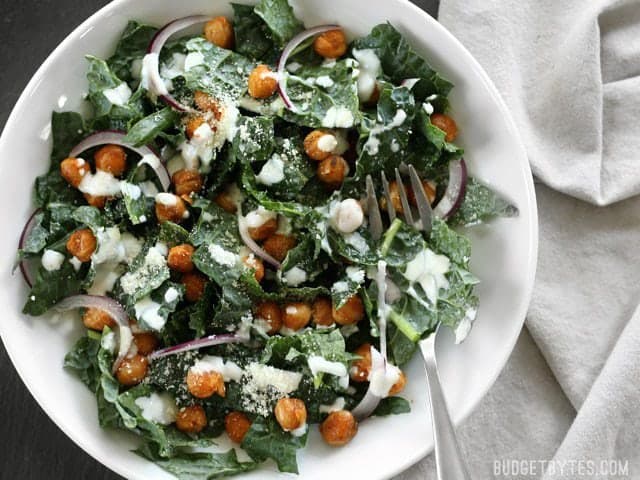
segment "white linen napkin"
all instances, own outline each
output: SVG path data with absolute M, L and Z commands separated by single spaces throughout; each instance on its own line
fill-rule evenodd
M 640 253 L 640 132 L 640 0 L 441 0 L 439 18 L 485 68 L 505 99 L 519 128 L 537 181 L 540 239 L 538 274 L 525 329 L 505 370 L 480 406 L 459 429 L 463 449 L 467 452 L 473 478 L 640 478 Z M 436 478 L 431 456 L 398 477 L 402 480 Z M 517 468 L 530 468 L 527 474 L 514 475 Z M 612 469 L 623 469 L 623 475 L 613 476 Z

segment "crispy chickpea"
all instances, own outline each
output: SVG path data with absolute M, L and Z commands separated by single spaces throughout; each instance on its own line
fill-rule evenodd
M 312 320 L 315 325 L 324 326 L 330 326 L 334 324 L 332 312 L 332 302 L 330 298 L 324 297 L 319 297 L 314 300 L 312 307 Z
M 187 374 L 186 381 L 189 392 L 195 397 L 201 399 L 208 398 L 215 394 L 219 395 L 221 397 L 225 397 L 226 391 L 223 376 L 219 372 L 213 371 L 208 371 L 198 372 L 191 368 Z
M 314 130 L 307 135 L 304 140 L 304 146 L 305 152 L 312 160 L 321 161 L 331 156 L 332 152 L 337 146 L 337 139 L 332 133 L 320 130 Z
M 214 44 L 219 47 L 227 49 L 232 49 L 234 44 L 234 31 L 231 23 L 225 16 L 218 16 L 206 23 L 204 30 L 205 37 L 209 42 Z
M 295 237 L 276 233 L 269 237 L 263 244 L 263 249 L 274 258 L 279 261 L 283 261 L 287 255 L 288 251 L 296 245 L 296 241 Z
M 207 112 L 213 112 L 215 120 L 220 120 L 222 112 L 218 103 L 213 97 L 206 93 L 198 90 L 194 92 L 194 102 L 199 110 Z
M 183 199 L 175 195 L 168 193 L 161 193 L 156 198 L 155 211 L 159 224 L 168 221 L 178 223 L 189 216 L 189 213 Z
M 315 52 L 319 55 L 325 58 L 338 58 L 345 54 L 347 49 L 347 44 L 344 32 L 340 29 L 335 29 L 323 33 L 317 36 L 313 45 Z
M 85 326 L 87 328 L 98 331 L 102 331 L 106 325 L 112 329 L 116 323 L 112 317 L 105 311 L 97 308 L 89 308 L 85 310 L 82 318 Z
M 199 192 L 203 186 L 203 178 L 197 170 L 182 169 L 182 170 L 177 171 L 173 174 L 172 179 L 176 195 L 181 196 L 188 195 Z
M 118 145 L 105 145 L 95 152 L 94 157 L 96 169 L 110 173 L 116 177 L 122 175 L 126 169 L 126 159 L 127 157 L 124 148 Z
M 285 305 L 283 309 L 283 323 L 288 328 L 295 331 L 299 330 L 305 327 L 310 321 L 312 313 L 311 307 L 307 304 L 302 302 L 293 302 Z
M 90 229 L 80 229 L 72 233 L 66 244 L 66 248 L 68 252 L 82 262 L 88 262 L 96 249 L 97 243 L 96 238 Z
M 248 91 L 251 97 L 258 99 L 270 98 L 275 92 L 277 88 L 277 81 L 273 73 L 267 65 L 262 64 L 257 66 L 251 73 L 248 80 Z
M 243 264 L 247 267 L 254 270 L 254 276 L 257 282 L 260 283 L 264 277 L 265 271 L 264 264 L 262 260 L 254 255 L 255 254 L 250 254 L 242 259 Z
M 105 206 L 108 198 L 104 196 L 95 196 L 88 194 L 84 194 L 85 199 L 89 205 L 100 209 L 103 209 Z
M 452 142 L 457 137 L 458 131 L 457 125 L 455 121 L 450 116 L 443 114 L 436 113 L 431 116 L 431 123 L 435 126 L 446 133 L 445 140 L 448 142 Z
M 276 419 L 280 426 L 286 431 L 291 431 L 300 428 L 306 423 L 307 415 L 306 406 L 302 400 L 295 398 L 280 398 L 276 404 L 274 411 Z
M 360 297 L 356 294 L 348 299 L 344 305 L 338 309 L 333 308 L 333 317 L 336 323 L 340 325 L 348 325 L 357 323 L 364 318 L 364 305 Z
M 358 425 L 353 415 L 349 410 L 332 411 L 321 424 L 319 428 L 322 436 L 326 443 L 332 446 L 342 446 L 348 443 L 356 434 L 358 429 Z
M 176 428 L 181 431 L 187 433 L 199 433 L 206 427 L 207 423 L 206 414 L 203 407 L 199 405 L 192 405 L 187 407 L 186 407 L 179 410 L 176 416 Z
M 364 382 L 368 380 L 371 369 L 372 362 L 371 361 L 371 345 L 368 343 L 364 343 L 357 348 L 354 353 L 362 358 L 357 359 L 352 362 L 350 370 L 350 378 L 356 382 Z
M 237 205 L 233 199 L 232 195 L 227 192 L 220 192 L 214 199 L 215 203 L 219 206 L 224 210 L 229 213 L 235 214 L 237 210 Z
M 436 188 L 434 183 L 426 180 L 421 181 L 423 189 L 430 204 L 434 202 L 436 195 Z M 417 206 L 416 196 L 413 188 L 408 188 L 407 194 L 409 202 L 414 206 Z
M 349 168 L 345 159 L 341 156 L 336 155 L 332 155 L 319 163 L 317 170 L 317 175 L 319 180 L 329 187 L 334 188 L 338 188 L 343 182 L 348 172 Z
M 133 339 L 137 349 L 138 353 L 145 356 L 150 354 L 158 347 L 159 341 L 155 334 L 151 332 L 142 332 L 134 334 Z
M 258 304 L 255 310 L 255 316 L 268 324 L 270 328 L 267 332 L 267 334 L 272 335 L 278 332 L 282 326 L 282 312 L 280 306 L 276 303 L 272 301 L 265 301 Z
M 90 166 L 83 158 L 67 158 L 60 163 L 60 170 L 61 176 L 72 186 L 77 188 L 86 174 L 90 172 Z
M 401 201 L 398 185 L 396 181 L 390 181 L 389 184 L 389 195 L 391 199 L 392 206 L 398 214 L 402 214 L 404 211 Z M 386 211 L 387 205 L 386 195 L 381 195 L 379 201 L 380 208 Z
M 234 442 L 239 444 L 243 442 L 244 437 L 249 430 L 252 423 L 246 415 L 241 412 L 235 411 L 225 415 L 225 430 L 229 438 Z
M 185 273 L 182 277 L 182 282 L 185 286 L 185 297 L 187 301 L 192 302 L 196 302 L 203 296 L 207 281 L 205 276 L 196 272 L 191 273 Z
M 188 273 L 194 271 L 194 265 L 192 261 L 192 257 L 195 249 L 191 244 L 182 244 L 172 247 L 169 251 L 167 261 L 169 268 L 180 273 Z
M 131 386 L 139 384 L 146 376 L 148 368 L 148 362 L 147 357 L 139 354 L 138 354 L 128 357 L 123 360 L 116 372 L 116 376 L 119 383 L 126 386 Z
M 206 122 L 205 118 L 202 116 L 192 116 L 186 121 L 185 128 L 185 132 L 186 136 L 190 139 L 194 136 L 195 131 L 202 125 Z
M 393 385 L 389 391 L 389 395 L 396 395 L 402 391 L 405 388 L 407 380 L 405 374 L 401 371 L 398 379 L 394 385 Z
M 278 223 L 276 218 L 271 218 L 265 222 L 261 225 L 257 227 L 249 227 L 248 232 L 250 236 L 253 240 L 260 241 L 264 240 L 270 237 L 277 231 L 278 227 Z

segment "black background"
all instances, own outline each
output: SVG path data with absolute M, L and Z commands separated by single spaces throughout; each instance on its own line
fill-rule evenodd
M 80 479 L 116 479 L 120 478 L 87 455 L 62 433 L 38 406 L 20 380 L 7 355 L 4 347 L 0 344 L 0 480 Z M 89 16 L 108 2 L 101 0 L 0 0 L 0 125 L 3 127 L 18 97 L 28 81 L 52 50 L 77 26 Z M 412 0 L 435 17 L 438 0 Z

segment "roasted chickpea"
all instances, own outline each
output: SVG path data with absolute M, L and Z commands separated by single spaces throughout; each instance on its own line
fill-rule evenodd
M 389 194 L 393 208 L 398 214 L 402 214 L 404 211 L 401 201 L 398 185 L 396 181 L 390 181 L 389 184 Z M 387 204 L 386 195 L 381 195 L 379 200 L 380 208 L 386 211 L 387 209 Z
M 138 354 L 125 358 L 119 366 L 116 372 L 116 377 L 120 384 L 127 386 L 131 386 L 139 384 L 146 376 L 148 368 L 148 362 L 147 357 L 139 354 Z
M 226 390 L 222 374 L 215 371 L 202 371 L 204 372 L 195 371 L 192 367 L 187 374 L 186 381 L 189 392 L 195 397 L 201 399 L 208 398 L 215 394 L 219 395 L 221 397 L 225 397 Z
M 253 240 L 260 241 L 267 239 L 271 236 L 276 232 L 278 228 L 278 224 L 277 219 L 271 218 L 265 222 L 261 225 L 257 227 L 252 227 L 248 228 L 248 232 L 250 236 Z
M 105 206 L 108 198 L 104 196 L 95 196 L 88 194 L 85 193 L 84 196 L 85 199 L 89 205 L 100 209 L 103 209 Z
M 457 124 L 450 116 L 443 114 L 436 113 L 431 116 L 431 123 L 435 126 L 446 133 L 445 139 L 448 143 L 454 141 L 457 136 L 458 132 Z
M 405 388 L 407 380 L 405 374 L 401 371 L 398 379 L 394 385 L 393 385 L 389 391 L 389 395 L 396 395 L 402 391 Z
M 207 423 L 206 414 L 203 407 L 199 405 L 192 405 L 187 407 L 186 407 L 179 410 L 176 416 L 176 428 L 181 431 L 187 433 L 199 433 L 206 427 Z
M 364 305 L 360 297 L 356 294 L 348 299 L 344 305 L 338 309 L 333 308 L 333 317 L 336 323 L 340 325 L 348 325 L 357 323 L 364 318 Z
M 423 189 L 430 204 L 434 202 L 436 195 L 436 188 L 434 183 L 426 180 L 421 181 Z M 413 188 L 408 188 L 407 194 L 409 202 L 414 206 L 417 206 L 416 196 Z
M 342 56 L 346 53 L 347 45 L 345 34 L 342 29 L 335 29 L 323 33 L 317 36 L 313 45 L 315 52 L 319 55 L 325 58 L 337 58 Z
M 122 175 L 126 169 L 126 159 L 127 157 L 124 148 L 118 145 L 105 145 L 95 152 L 94 157 L 96 169 L 110 173 L 116 177 Z
M 181 196 L 187 195 L 188 196 L 201 190 L 203 186 L 203 179 L 199 172 L 195 170 L 183 169 L 174 173 L 172 177 L 172 182 L 173 182 L 176 195 Z
M 188 273 L 193 271 L 195 267 L 192 261 L 192 257 L 195 249 L 191 244 L 182 244 L 172 247 L 169 251 L 167 261 L 169 268 L 180 273 Z
M 225 430 L 229 438 L 234 442 L 240 444 L 249 430 L 252 423 L 248 417 L 242 412 L 235 411 L 225 415 Z
M 332 302 L 330 298 L 324 297 L 317 297 L 313 303 L 312 308 L 312 320 L 315 325 L 324 326 L 330 326 L 334 324 L 332 312 Z
M 221 118 L 222 112 L 218 103 L 213 97 L 206 93 L 198 90 L 194 92 L 194 102 L 199 110 L 207 112 L 212 112 L 215 119 L 218 120 Z
M 112 329 L 116 323 L 112 317 L 105 311 L 97 308 L 89 308 L 84 311 L 83 317 L 83 322 L 86 328 L 98 331 L 102 331 L 106 325 Z
M 319 180 L 329 187 L 334 188 L 338 188 L 343 182 L 348 172 L 349 168 L 345 159 L 341 156 L 335 155 L 331 155 L 331 156 L 321 161 L 317 169 L 317 175 Z
M 311 159 L 319 161 L 323 160 L 329 157 L 339 144 L 336 138 L 332 133 L 320 130 L 314 130 L 307 135 L 304 140 L 304 146 L 305 152 Z
M 300 428 L 306 423 L 307 415 L 306 406 L 302 400 L 295 398 L 280 398 L 276 404 L 274 411 L 276 419 L 280 426 L 286 431 L 291 431 Z
M 202 274 L 195 272 L 190 273 L 185 273 L 182 277 L 182 282 L 185 286 L 185 297 L 187 301 L 192 302 L 196 302 L 203 296 L 207 281 L 206 277 Z
M 279 261 L 283 261 L 287 255 L 288 251 L 296 245 L 296 241 L 295 237 L 276 233 L 269 237 L 263 244 L 263 249 L 274 258 Z
M 72 233 L 66 244 L 66 248 L 68 252 L 82 262 L 88 262 L 96 249 L 97 243 L 96 238 L 90 229 L 80 229 Z
M 248 91 L 250 96 L 257 99 L 263 99 L 271 97 L 275 92 L 277 88 L 277 81 L 274 74 L 267 65 L 262 64 L 257 66 L 251 73 L 248 80 Z
M 358 429 L 358 425 L 353 415 L 349 410 L 332 411 L 321 424 L 319 428 L 322 436 L 326 443 L 332 446 L 341 446 L 347 444 L 356 434 Z
M 371 359 L 371 345 L 368 343 L 364 343 L 357 348 L 354 353 L 362 358 L 353 361 L 349 372 L 351 380 L 358 382 L 364 382 L 368 380 L 371 369 L 372 362 Z
M 265 301 L 258 304 L 255 310 L 255 317 L 262 320 L 268 324 L 270 328 L 267 332 L 267 334 L 272 335 L 278 332 L 282 326 L 282 312 L 280 306 L 276 303 L 272 301 Z
M 237 210 L 237 206 L 231 194 L 227 192 L 221 192 L 214 199 L 215 203 L 219 206 L 224 210 L 229 213 L 235 214 Z
M 145 356 L 150 354 L 158 347 L 159 341 L 155 334 L 151 332 L 142 332 L 134 334 L 133 339 L 137 349 L 138 353 Z
M 156 216 L 160 224 L 166 221 L 170 221 L 176 223 L 180 222 L 189 216 L 189 213 L 183 199 L 175 195 L 168 193 L 161 193 L 156 196 L 155 209 Z
M 86 174 L 90 172 L 90 166 L 83 158 L 67 158 L 60 163 L 60 170 L 61 176 L 71 185 L 77 188 Z
M 191 139 L 198 128 L 206 122 L 205 118 L 202 116 L 192 116 L 186 121 L 185 128 L 185 133 L 188 138 Z
M 283 322 L 286 327 L 295 331 L 299 330 L 305 327 L 310 321 L 312 312 L 311 308 L 308 304 L 301 302 L 287 303 L 283 309 Z
M 234 45 L 234 31 L 231 23 L 225 16 L 218 16 L 206 23 L 204 30 L 205 37 L 209 42 L 214 44 L 219 47 L 227 49 L 232 49 Z
M 254 255 L 255 254 L 251 254 L 242 259 L 243 264 L 247 267 L 254 270 L 254 276 L 257 282 L 261 282 L 264 277 L 265 271 L 264 264 L 262 260 Z

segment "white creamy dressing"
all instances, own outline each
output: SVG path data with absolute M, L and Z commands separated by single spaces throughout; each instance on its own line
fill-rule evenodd
M 345 107 L 339 106 L 332 106 L 327 111 L 322 121 L 322 126 L 328 128 L 349 128 L 353 127 L 355 119 L 351 111 Z
M 121 194 L 121 181 L 114 177 L 111 173 L 101 170 L 97 170 L 95 174 L 90 172 L 85 173 L 78 187 L 79 190 L 83 193 L 98 197 L 103 196 L 116 196 Z
M 374 156 L 378 154 L 380 142 L 377 137 L 382 133 L 391 130 L 400 126 L 405 122 L 407 115 L 403 109 L 398 109 L 391 122 L 387 125 L 377 124 L 371 130 L 367 141 L 364 146 L 365 151 L 370 155 Z
M 167 320 L 160 315 L 159 311 L 162 306 L 162 304 L 156 302 L 151 299 L 150 296 L 145 296 L 134 304 L 136 319 L 143 322 L 150 328 L 156 331 L 161 331 Z
M 372 346 L 371 351 L 372 367 L 368 379 L 370 383 L 369 390 L 375 395 L 381 398 L 386 398 L 388 395 L 390 390 L 400 377 L 400 369 L 397 367 L 387 362 L 385 367 L 383 356 Z
M 327 133 L 321 136 L 317 141 L 317 146 L 320 151 L 333 153 L 338 146 L 338 141 L 336 137 L 332 134 Z
M 345 401 L 344 397 L 337 397 L 333 403 L 329 405 L 320 405 L 319 410 L 320 413 L 331 413 L 337 411 L 343 410 L 345 406 Z
M 303 283 L 307 280 L 307 273 L 302 269 L 296 266 L 288 270 L 284 273 L 282 278 L 287 285 L 295 287 Z
M 250 212 L 245 216 L 247 227 L 252 228 L 259 228 L 267 222 L 277 218 L 277 213 L 267 210 L 263 206 L 259 206 L 257 209 Z
M 417 254 L 415 258 L 408 263 L 404 275 L 407 280 L 413 284 L 419 284 L 422 288 L 432 304 L 436 305 L 439 289 L 448 289 L 449 283 L 445 275 L 449 272 L 450 266 L 450 261 L 448 257 L 434 253 L 431 249 L 426 248 Z M 412 292 L 407 293 L 412 294 Z
M 240 381 L 244 371 L 234 362 L 230 360 L 225 361 L 222 357 L 207 355 L 195 362 L 195 364 L 189 369 L 195 373 L 205 373 L 214 371 L 222 375 L 225 382 L 232 381 Z
M 126 82 L 122 82 L 116 87 L 109 89 L 107 89 L 102 92 L 109 102 L 117 106 L 125 106 L 129 101 L 132 95 L 132 91 Z
M 41 262 L 43 267 L 49 272 L 56 271 L 60 269 L 65 259 L 65 255 L 61 253 L 54 250 L 46 249 L 43 254 L 41 258 Z
M 268 161 L 263 166 L 256 178 L 257 182 L 269 186 L 279 183 L 285 179 L 284 168 L 284 162 L 280 154 L 274 153 Z
M 298 372 L 287 371 L 266 365 L 253 362 L 248 365 L 246 369 L 255 387 L 261 390 L 266 390 L 268 386 L 272 386 L 284 394 L 289 394 L 297 389 L 302 378 L 302 374 Z
M 339 385 L 343 388 L 347 388 L 349 383 L 349 377 L 347 369 L 344 363 L 328 361 L 323 357 L 315 355 L 312 355 L 307 358 L 308 365 L 313 375 L 315 376 L 319 373 L 327 373 L 339 377 Z
M 88 294 L 93 295 L 104 295 L 113 290 L 115 284 L 124 271 L 124 268 L 118 263 L 109 262 L 101 264 L 95 266 L 95 273 L 92 285 L 87 291 Z
M 221 265 L 231 267 L 235 266 L 239 260 L 239 256 L 236 254 L 225 249 L 221 246 L 217 244 L 211 244 L 208 246 L 208 250 L 211 257 L 215 262 Z
M 149 396 L 136 398 L 135 403 L 141 410 L 142 417 L 149 421 L 163 425 L 169 425 L 175 421 L 178 409 L 173 398 L 167 392 L 160 393 L 152 392 Z
M 358 78 L 358 94 L 361 101 L 365 102 L 369 100 L 375 90 L 377 78 L 382 71 L 380 60 L 373 49 L 366 49 L 360 50 L 354 49 L 352 52 L 353 56 L 358 60 L 360 72 Z
M 356 231 L 361 226 L 364 221 L 364 212 L 358 201 L 352 198 L 348 198 L 338 203 L 332 205 L 330 209 L 330 220 L 334 228 L 339 232 L 345 234 L 349 234 Z

